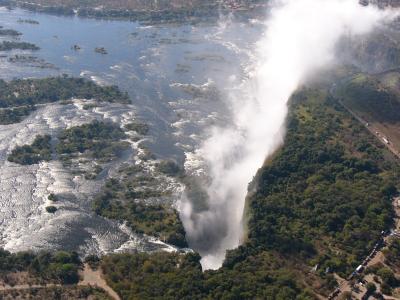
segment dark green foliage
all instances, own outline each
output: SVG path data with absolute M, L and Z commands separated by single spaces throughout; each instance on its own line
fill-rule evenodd
M 58 142 L 56 148 L 58 154 L 62 156 L 62 159 L 67 160 L 79 153 L 85 153 L 95 159 L 101 159 L 107 161 L 112 159 L 126 149 L 129 145 L 119 141 L 125 137 L 125 133 L 115 124 L 95 121 L 92 123 L 70 128 L 60 133 Z M 47 135 L 45 136 L 37 136 L 32 145 L 25 145 L 20 147 L 16 147 L 8 157 L 9 161 L 25 165 L 37 163 L 41 161 L 47 161 L 51 159 L 51 137 Z
M 185 255 L 179 254 L 157 253 L 152 255 L 148 254 L 139 253 L 135 254 L 112 255 L 102 259 L 102 268 L 108 282 L 124 299 L 251 299 L 278 299 L 282 300 L 301 299 L 315 299 L 310 293 L 303 291 L 301 286 L 296 281 L 296 274 L 288 270 L 283 262 L 268 254 L 259 255 L 255 257 L 249 257 L 247 261 L 239 264 L 233 269 L 223 268 L 217 271 L 208 271 L 204 273 L 201 270 L 200 259 L 199 255 L 194 253 Z
M 175 176 L 179 175 L 182 171 L 178 164 L 175 162 L 171 160 L 164 160 L 157 164 L 157 168 L 159 172 L 163 173 L 170 176 Z
M 79 276 L 78 271 L 81 266 L 81 262 L 76 252 L 70 253 L 61 251 L 52 254 L 48 253 L 41 253 L 37 254 L 35 258 L 29 266 L 28 270 L 34 274 L 36 274 L 42 278 L 52 281 L 56 280 L 55 281 L 66 284 L 73 284 L 79 282 Z
M 82 78 L 73 78 L 66 76 L 41 79 L 18 79 L 7 82 L 0 80 L 0 108 L 6 108 L 18 106 L 31 105 L 56 102 L 62 100 L 67 100 L 72 98 L 95 99 L 99 101 L 129 103 L 129 98 L 127 94 L 122 92 L 115 86 L 109 86 L 103 87 L 99 86 L 93 82 Z
M 4 42 L 0 43 L 0 51 L 9 51 L 18 49 L 19 50 L 31 50 L 36 51 L 40 49 L 39 47 L 33 44 L 25 42 L 6 41 L 2 41 Z
M 23 24 L 39 25 L 39 22 L 35 20 L 31 19 L 18 19 L 18 21 L 16 22 Z
M 22 107 L 18 107 L 10 109 L 0 109 L 0 125 L 6 125 L 10 124 L 19 123 L 33 111 L 36 109 L 34 106 L 24 106 Z
M 163 196 L 158 191 L 150 189 L 135 190 L 135 187 L 142 182 L 151 179 L 148 177 L 136 177 L 120 181 L 115 179 L 109 180 L 100 194 L 96 196 L 93 206 L 96 213 L 108 218 L 124 221 L 136 232 L 156 236 L 167 242 L 180 247 L 186 247 L 185 233 L 177 211 L 167 205 L 153 204 L 147 204 L 141 201 L 135 200 L 153 197 L 158 197 Z
M 381 285 L 381 292 L 386 295 L 391 295 L 392 293 L 392 287 L 388 284 L 384 282 Z
M 110 102 L 129 103 L 129 97 L 127 93 L 123 93 L 115 86 L 111 86 L 101 87 L 91 81 L 80 78 L 71 78 L 67 76 L 41 79 L 18 79 L 7 82 L 0 79 L 0 125 L 4 125 L 8 124 L 17 123 L 21 121 L 33 111 L 37 108 L 34 106 L 38 104 L 51 103 L 72 98 L 93 99 L 99 101 Z M 16 55 L 14 59 L 33 59 L 35 58 Z
M 354 79 L 344 86 L 341 92 L 347 102 L 348 101 L 353 106 L 362 112 L 367 113 L 372 115 L 374 120 L 385 123 L 395 123 L 400 121 L 400 114 L 398 113 L 400 109 L 400 103 L 396 94 L 387 89 L 383 88 L 376 79 L 363 75 L 357 75 Z
M 322 270 L 329 266 L 332 271 L 348 274 L 368 252 L 380 236 L 380 231 L 388 228 L 392 223 L 392 215 L 391 197 L 396 189 L 381 187 L 392 186 L 390 171 L 383 169 L 383 153 L 365 130 L 346 114 L 341 109 L 332 99 L 314 92 L 303 91 L 294 97 L 285 145 L 266 166 L 261 169 L 254 183 L 257 187 L 257 191 L 250 200 L 249 240 L 254 244 L 283 253 L 311 257 L 320 252 L 319 258 L 314 262 L 322 265 Z M 356 149 L 358 140 L 368 141 L 369 147 L 373 149 L 372 153 Z
M 8 157 L 8 161 L 16 163 L 23 165 L 30 165 L 38 163 L 42 161 L 49 161 L 51 158 L 51 136 L 47 135 L 42 136 L 40 135 L 35 138 L 34 142 L 30 145 L 19 146 L 12 150 L 11 154 Z
M 326 296 L 337 286 L 333 274 L 325 274 L 325 269 L 347 276 L 358 265 L 380 237 L 381 230 L 389 228 L 392 224 L 393 211 L 391 198 L 396 191 L 395 183 L 398 176 L 395 160 L 384 161 L 391 156 L 383 150 L 371 135 L 323 91 L 304 90 L 294 96 L 291 103 L 291 112 L 288 119 L 288 130 L 284 146 L 261 168 L 250 187 L 253 192 L 248 198 L 248 239 L 243 245 L 232 251 L 228 251 L 222 269 L 200 273 L 199 263 L 183 268 L 180 263 L 188 257 L 167 254 L 153 255 L 115 255 L 105 258 L 102 265 L 108 282 L 125 299 L 309 299 L 315 299 L 313 292 Z M 111 190 L 101 201 L 107 208 L 114 196 Z M 319 267 L 316 273 L 310 271 L 317 263 Z M 306 287 L 315 289 L 311 293 Z M 117 191 L 121 185 L 115 185 Z
M 113 123 L 109 123 L 97 121 L 79 126 L 73 127 L 63 131 L 59 136 L 59 142 L 56 147 L 57 153 L 67 159 L 73 155 L 79 153 L 89 152 L 90 157 L 97 159 L 109 160 L 120 154 L 124 150 L 129 146 L 126 144 L 119 141 L 125 137 L 125 133 L 121 130 L 119 126 Z
M 386 267 L 382 267 L 377 271 L 377 275 L 382 279 L 382 282 L 390 286 L 391 287 L 396 287 L 399 283 L 394 274 L 392 270 Z
M 35 0 L 30 2 L 15 0 L 0 0 L 0 4 L 6 5 L 13 7 L 17 6 L 32 11 L 51 14 L 71 16 L 75 15 L 75 11 L 78 16 L 83 17 L 130 20 L 149 23 L 182 22 L 217 22 L 221 14 L 230 14 L 234 13 L 247 18 L 254 17 L 255 14 L 264 14 L 264 9 L 259 9 L 258 5 L 253 8 L 253 4 L 265 4 L 269 0 L 242 0 L 236 1 L 242 8 L 238 10 L 232 10 L 227 1 L 203 0 L 195 0 L 187 1 L 183 0 L 163 1 L 154 0 L 150 1 L 140 1 L 136 0 L 120 1 L 86 1 L 66 0 L 62 1 L 58 0 Z
M 89 286 L 67 285 L 62 286 L 54 286 L 43 288 L 38 288 L 32 287 L 28 289 L 22 289 L 0 290 L 0 299 L 26 299 L 49 300 L 62 300 L 66 299 L 70 300 L 75 299 L 106 300 L 114 300 L 103 289 L 96 287 Z
M 84 262 L 88 264 L 93 270 L 97 270 L 99 266 L 101 261 L 99 257 L 96 255 L 89 255 L 85 257 Z
M 400 266 L 400 240 L 398 239 L 394 239 L 390 244 L 387 249 L 384 249 L 385 261 L 388 265 L 395 266 Z
M 19 7 L 30 10 L 36 12 L 45 13 L 55 15 L 71 16 L 75 15 L 74 11 L 71 7 L 67 7 L 63 5 L 58 6 L 48 5 L 37 5 L 33 3 L 29 2 L 18 2 Z M 0 3 L 2 3 L 10 6 L 15 5 L 17 4 L 16 1 L 5 0 L 1 0 Z
M 38 279 L 59 283 L 70 284 L 78 283 L 79 279 L 78 271 L 81 266 L 81 262 L 77 253 L 57 252 L 53 253 L 43 252 L 36 254 L 29 252 L 21 252 L 16 254 L 12 254 L 8 251 L 0 250 L 0 273 L 6 273 L 16 271 L 27 271 L 32 275 Z
M 134 122 L 130 123 L 125 126 L 125 129 L 132 131 L 136 131 L 138 134 L 142 135 L 146 135 L 150 129 L 148 125 L 144 123 Z
M 1 29 L 0 27 L 0 36 L 18 36 L 22 35 L 21 33 L 15 30 L 11 29 Z
M 48 200 L 55 202 L 58 200 L 56 195 L 52 193 L 50 195 L 49 193 Z
M 22 271 L 27 269 L 35 258 L 35 254 L 28 252 L 21 252 L 16 254 L 12 254 L 9 252 L 2 249 L 0 249 L 0 273 L 13 272 L 18 271 Z
M 200 299 L 205 295 L 204 290 L 203 275 L 199 261 L 199 256 L 192 254 L 185 256 L 176 254 L 158 253 L 151 255 L 143 253 L 139 253 L 132 255 L 128 254 L 116 255 L 111 255 L 103 258 L 101 266 L 107 280 L 116 291 L 121 295 L 122 299 Z
M 370 282 L 369 283 L 368 282 L 366 286 L 367 290 L 367 292 L 369 295 L 373 295 L 371 294 L 375 293 L 376 289 L 376 287 L 374 283 Z
M 46 209 L 47 212 L 50 213 L 55 213 L 57 210 L 58 209 L 54 206 L 47 206 Z

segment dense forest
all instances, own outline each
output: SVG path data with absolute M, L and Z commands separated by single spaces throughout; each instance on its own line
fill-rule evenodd
M 24 107 L 19 107 L 8 109 L 4 108 L 0 110 L 0 125 L 7 125 L 21 122 L 27 116 L 36 109 L 35 106 L 22 106 Z
M 83 300 L 87 299 L 98 300 L 111 300 L 108 294 L 100 288 L 88 286 L 78 286 L 77 283 L 81 280 L 79 271 L 83 269 L 83 263 L 76 252 L 69 253 L 64 251 L 54 252 L 40 252 L 36 253 L 30 252 L 22 252 L 14 254 L 0 249 L 0 282 L 2 286 L 8 286 L 9 288 L 4 290 L 0 289 L 0 299 L 8 300 L 19 299 L 72 299 Z M 22 286 L 23 288 L 12 289 L 12 287 Z
M 142 185 L 149 185 L 149 181 L 154 181 L 153 177 L 142 175 L 139 171 L 135 171 L 136 175 L 127 177 L 122 180 L 115 179 L 110 179 L 102 190 L 95 199 L 93 206 L 96 213 L 105 217 L 122 221 L 126 221 L 128 225 L 136 232 L 158 237 L 168 243 L 181 247 L 187 247 L 183 225 L 176 210 L 169 204 L 158 204 L 147 203 L 146 199 L 153 197 L 162 197 L 163 193 L 154 188 L 149 187 L 145 189 L 141 188 Z
M 73 98 L 88 99 L 95 99 L 96 101 L 125 103 L 130 103 L 129 96 L 125 93 L 121 92 L 116 86 L 100 86 L 91 81 L 81 78 L 74 78 L 66 76 L 41 79 L 17 79 L 7 82 L 0 79 L 0 124 L 4 125 L 21 122 L 26 117 L 37 108 L 37 105 L 56 102 Z
M 107 256 L 100 262 L 108 282 L 124 299 L 250 299 L 254 298 L 283 299 L 314 299 L 316 294 L 327 295 L 337 284 L 332 273 L 347 277 L 380 237 L 380 232 L 391 227 L 393 218 L 392 197 L 397 191 L 399 167 L 390 153 L 371 136 L 365 128 L 350 116 L 326 90 L 303 88 L 292 97 L 285 144 L 261 168 L 249 188 L 252 192 L 247 201 L 248 232 L 245 243 L 236 250 L 229 251 L 221 270 L 202 272 L 197 253 L 119 254 Z M 172 244 L 185 247 L 184 229 L 175 209 L 136 200 L 164 196 L 156 189 L 146 189 L 155 179 L 132 166 L 120 171 L 120 177 L 109 180 L 94 202 L 95 212 L 105 217 L 125 221 L 136 232 L 154 235 Z M 4 96 L 0 102 L 4 108 L 15 106 L 15 100 L 21 105 L 52 102 L 73 97 L 99 97 L 105 101 L 126 101 L 125 96 L 113 87 L 103 89 L 84 80 L 61 77 L 44 80 L 1 82 L 5 89 L 0 90 Z M 59 134 L 55 152 L 67 160 L 79 153 L 89 154 L 94 159 L 109 158 L 127 133 L 114 123 L 94 122 L 64 130 Z M 4 252 L 4 268 L 33 272 L 43 279 L 64 282 L 75 282 L 80 263 L 70 257 L 60 261 L 58 254 L 48 254 L 31 257 L 27 254 L 12 255 Z M 50 136 L 38 136 L 32 144 L 15 148 L 8 160 L 23 164 L 51 159 Z M 172 161 L 163 161 L 156 166 L 159 172 L 166 175 L 184 177 L 182 172 Z M 132 122 L 123 129 L 145 135 L 150 128 L 145 124 Z M 385 277 L 387 291 L 395 285 L 387 269 L 368 270 Z M 394 244 L 386 253 L 388 263 L 395 264 L 398 245 Z M 48 98 L 38 87 L 53 91 Z M 13 94 L 10 85 L 18 87 L 20 92 Z M 28 255 L 21 262 L 18 255 Z M 61 89 L 54 90 L 53 83 Z
M 0 43 L 0 51 L 4 51 L 19 50 L 29 50 L 36 51 L 40 49 L 39 47 L 31 43 L 25 42 L 8 41 L 4 41 Z
M 31 145 L 18 146 L 14 148 L 8 157 L 8 161 L 23 165 L 30 165 L 38 163 L 42 161 L 49 161 L 51 158 L 51 136 L 47 135 L 43 136 L 40 135 L 35 137 L 35 139 Z
M 99 101 L 110 102 L 129 103 L 129 96 L 125 93 L 121 92 L 116 86 L 107 86 L 103 87 L 98 85 L 91 81 L 80 78 L 74 78 L 65 76 L 56 77 L 41 79 L 16 79 L 9 82 L 0 80 L 0 107 L 4 108 L 20 106 L 25 106 L 39 104 L 50 103 L 62 100 L 68 100 L 72 98 L 91 99 L 95 99 Z
M 109 284 L 125 299 L 315 299 L 317 294 L 326 295 L 337 285 L 332 272 L 347 277 L 379 238 L 381 230 L 391 227 L 393 212 L 390 199 L 396 192 L 398 166 L 391 155 L 324 90 L 303 89 L 292 97 L 287 136 L 284 146 L 261 168 L 250 188 L 255 191 L 249 196 L 247 214 L 248 222 L 248 236 L 246 242 L 236 250 L 229 251 L 223 266 L 220 270 L 201 273 L 198 254 L 135 254 L 113 255 L 104 258 L 102 266 Z
M 56 150 L 62 160 L 68 160 L 79 154 L 86 153 L 86 156 L 95 159 L 99 159 L 103 161 L 108 161 L 116 157 L 130 145 L 120 141 L 126 137 L 124 132 L 117 124 L 109 122 L 102 122 L 95 120 L 93 122 L 79 126 L 72 127 L 61 132 L 58 137 L 59 141 L 56 147 Z
M 16 37 L 21 35 L 23 34 L 13 29 L 5 29 L 0 26 L 0 36 L 11 36 Z
M 63 299 L 86 300 L 88 299 L 93 300 L 113 300 L 105 291 L 100 289 L 96 287 L 87 286 L 69 285 L 71 286 L 58 286 L 43 288 L 17 289 L 4 291 L 0 291 L 0 299 L 6 300 L 27 299 L 34 299 L 43 300 L 47 299 L 51 300 L 58 299 L 65 300 Z
M 75 126 L 61 131 L 58 135 L 55 145 L 55 152 L 60 160 L 69 165 L 71 159 L 84 156 L 92 160 L 97 160 L 101 162 L 107 162 L 119 156 L 125 150 L 129 147 L 128 143 L 122 141 L 126 136 L 123 130 L 117 124 L 110 122 L 103 122 L 95 120 L 93 122 L 79 126 Z M 9 155 L 8 161 L 23 165 L 29 165 L 36 164 L 42 161 L 49 161 L 52 157 L 51 136 L 47 135 L 43 136 L 39 135 L 35 139 L 32 144 L 15 147 Z
M 12 272 L 17 272 L 26 271 L 32 276 L 37 283 L 45 282 L 48 283 L 54 283 L 73 284 L 79 282 L 79 277 L 78 270 L 82 267 L 82 263 L 77 253 L 74 252 L 70 253 L 61 251 L 59 252 L 41 252 L 37 253 L 29 252 L 22 252 L 14 254 L 4 250 L 0 250 L 0 278 L 3 282 L 8 283 L 6 275 Z
M 317 255 L 312 260 L 321 266 L 326 267 L 345 276 L 350 270 L 356 266 L 359 260 L 378 239 L 381 231 L 388 228 L 392 224 L 393 210 L 390 199 L 396 192 L 398 169 L 393 157 L 358 123 L 349 117 L 331 97 L 315 91 L 301 91 L 293 97 L 297 106 L 288 123 L 289 128 L 284 147 L 274 158 L 271 164 L 267 164 L 258 174 L 258 179 L 255 183 L 257 191 L 250 200 L 249 243 L 264 243 L 269 248 L 285 253 L 302 253 L 305 257 Z
M 369 115 L 375 120 L 385 123 L 395 123 L 400 122 L 400 116 L 398 113 L 400 110 L 400 103 L 398 99 L 398 95 L 392 90 L 387 88 L 375 77 L 362 74 L 358 74 L 352 78 L 348 83 L 344 84 L 341 88 L 340 93 L 349 105 L 358 111 L 364 114 Z

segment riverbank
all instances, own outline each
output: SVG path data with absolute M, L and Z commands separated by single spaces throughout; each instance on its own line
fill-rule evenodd
M 219 20 L 221 15 L 226 15 L 233 14 L 244 19 L 251 18 L 264 17 L 268 1 L 264 0 L 240 1 L 191 1 L 187 4 L 175 5 L 158 6 L 150 2 L 140 5 L 134 1 L 129 1 L 123 5 L 119 5 L 102 1 L 97 1 L 91 4 L 85 4 L 75 1 L 62 2 L 51 0 L 36 0 L 27 2 L 16 0 L 0 0 L 0 6 L 4 6 L 10 9 L 16 8 L 20 8 L 35 12 L 52 14 L 66 16 L 76 16 L 88 18 L 92 18 L 114 20 L 127 20 L 149 24 L 189 22 L 187 23 L 211 22 L 215 22 Z

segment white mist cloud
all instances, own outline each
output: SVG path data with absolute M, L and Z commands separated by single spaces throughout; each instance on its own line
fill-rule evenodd
M 208 208 L 204 210 L 195 210 L 193 200 L 183 200 L 181 214 L 191 246 L 202 254 L 202 264 L 204 269 L 214 269 L 220 267 L 224 259 L 226 250 L 237 247 L 243 234 L 242 218 L 247 190 L 247 186 L 268 155 L 272 154 L 283 141 L 285 120 L 287 113 L 287 102 L 291 95 L 306 78 L 321 67 L 325 67 L 334 61 L 335 45 L 343 35 L 356 35 L 365 34 L 382 21 L 392 16 L 390 12 L 379 10 L 371 6 L 365 7 L 359 5 L 357 0 L 285 0 L 276 3 L 265 25 L 266 29 L 257 46 L 253 71 L 249 74 L 249 78 L 241 87 L 241 92 L 230 97 L 233 114 L 232 126 L 228 128 L 213 128 L 211 137 L 204 142 L 195 154 L 201 157 L 206 165 L 209 179 L 206 188 L 208 196 Z

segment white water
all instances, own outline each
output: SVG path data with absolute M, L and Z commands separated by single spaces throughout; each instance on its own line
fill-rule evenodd
M 229 102 L 232 113 L 232 126 L 212 128 L 211 135 L 194 154 L 203 161 L 208 177 L 206 189 L 208 197 L 208 207 L 204 210 L 195 210 L 194 200 L 184 199 L 181 206 L 181 214 L 191 246 L 202 254 L 202 264 L 204 269 L 214 269 L 221 266 L 227 249 L 232 249 L 238 246 L 243 235 L 242 219 L 248 184 L 269 155 L 282 144 L 285 130 L 284 124 L 287 113 L 287 102 L 291 95 L 306 79 L 320 68 L 329 66 L 335 59 L 335 45 L 343 35 L 359 35 L 367 33 L 381 22 L 393 16 L 391 12 L 379 10 L 371 6 L 365 7 L 359 5 L 357 0 L 285 0 L 276 3 L 265 25 L 265 33 L 259 41 L 255 50 L 253 67 L 237 92 L 229 98 Z

